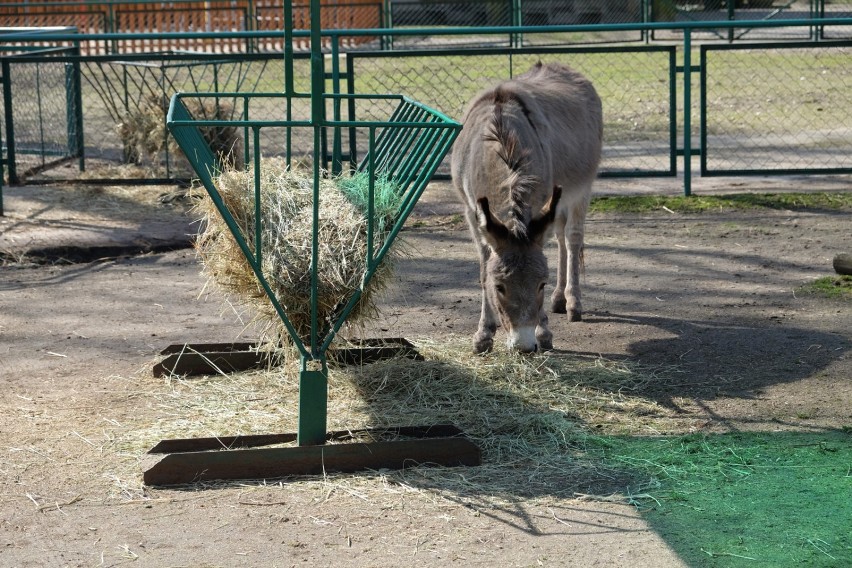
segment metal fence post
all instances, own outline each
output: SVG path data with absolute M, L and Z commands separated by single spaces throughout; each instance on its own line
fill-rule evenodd
M 5 172 L 4 167 L 5 159 L 3 155 L 2 132 L 0 132 L 0 216 L 4 216 L 3 199 L 3 188 Z M 7 69 L 4 61 L 3 69 L 0 72 L 0 88 L 2 88 L 4 93 L 6 92 L 7 88 L 6 73 Z M 4 99 L 4 105 L 5 103 L 5 97 Z
M 380 9 L 380 25 L 382 28 L 389 29 L 393 27 L 392 9 L 391 4 L 392 0 L 383 0 Z M 393 46 L 393 35 L 382 35 L 380 39 L 380 50 L 390 50 Z
M 313 216 L 312 221 L 313 231 L 311 247 L 311 317 L 310 360 L 303 355 L 300 376 L 300 401 L 297 441 L 298 446 L 325 444 L 327 425 L 326 409 L 327 405 L 327 386 L 328 372 L 325 353 L 320 350 L 318 333 L 319 329 L 318 306 L 319 271 L 319 232 L 320 184 L 322 176 L 321 161 L 316 154 L 320 149 L 325 120 L 325 102 L 323 95 L 325 87 L 324 56 L 322 52 L 321 18 L 320 3 L 316 0 L 312 0 L 310 7 L 311 31 L 310 35 L 311 57 L 311 122 L 314 131 L 313 190 Z
M 73 61 L 66 64 L 66 108 L 68 139 L 68 151 L 69 157 L 79 157 L 79 171 L 85 171 L 85 153 L 83 123 L 82 96 L 80 56 L 80 48 L 78 43 L 72 52 L 75 57 Z
M 522 0 L 508 0 L 511 20 L 511 26 L 519 26 L 523 25 L 523 19 Z M 515 47 L 523 47 L 523 35 L 519 33 L 511 33 L 509 38 L 510 40 L 510 46 Z
M 684 196 L 691 196 L 691 165 L 692 155 L 691 132 L 691 76 L 692 72 L 691 55 L 691 27 L 684 27 L 684 59 L 683 63 L 684 83 L 684 90 L 683 101 L 684 109 L 683 126 L 684 130 L 683 139 L 684 169 Z
M 5 58 L 2 62 L 3 94 L 5 115 L 6 135 L 6 145 L 7 149 L 6 156 L 6 162 L 8 175 L 10 184 L 18 184 L 19 180 L 17 176 L 16 167 L 15 145 L 14 124 L 12 104 L 12 91 L 11 68 L 9 61 Z

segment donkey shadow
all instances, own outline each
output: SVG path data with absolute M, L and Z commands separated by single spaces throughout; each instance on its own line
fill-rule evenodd
M 746 399 L 758 399 L 765 389 L 774 385 L 793 383 L 815 375 L 847 357 L 852 347 L 852 342 L 840 334 L 747 317 L 727 322 L 673 318 L 631 314 L 591 313 L 584 320 L 593 326 L 604 323 L 651 327 L 666 332 L 659 337 L 629 342 L 625 353 L 597 353 L 604 358 L 624 361 L 646 368 L 656 369 L 662 380 L 645 382 L 633 393 L 653 400 L 669 408 L 680 409 L 676 399 L 688 398 L 698 403 L 722 397 Z M 567 349 L 563 353 L 579 355 L 594 355 Z

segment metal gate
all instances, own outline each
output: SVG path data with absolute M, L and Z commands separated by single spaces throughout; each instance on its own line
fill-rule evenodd
M 53 56 L 74 55 L 74 49 L 58 48 L 1 58 L 0 63 L 0 84 L 3 94 L 0 104 L 3 118 L 0 133 L 4 144 L 6 172 L 10 183 L 17 184 L 28 174 L 43 170 L 59 161 L 81 156 L 83 147 L 82 108 L 79 62 L 62 59 L 53 60 Z

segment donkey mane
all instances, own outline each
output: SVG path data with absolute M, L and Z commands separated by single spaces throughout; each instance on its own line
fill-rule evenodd
M 531 219 L 530 198 L 539 180 L 538 176 L 529 173 L 529 149 L 523 147 L 516 130 L 507 124 L 503 111 L 504 105 L 514 103 L 520 108 L 531 127 L 535 130 L 535 126 L 530 117 L 529 110 L 523 100 L 516 94 L 499 87 L 493 91 L 493 110 L 489 129 L 484 136 L 485 140 L 497 143 L 497 155 L 510 171 L 502 183 L 510 187 L 509 196 L 510 206 L 507 227 L 516 238 L 525 239 Z

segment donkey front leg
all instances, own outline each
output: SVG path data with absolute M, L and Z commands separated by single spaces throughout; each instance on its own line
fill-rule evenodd
M 480 281 L 482 298 L 481 313 L 478 329 L 473 338 L 474 349 L 475 353 L 481 353 L 490 352 L 493 347 L 493 338 L 499 324 L 487 292 L 487 263 L 490 256 L 490 248 L 486 245 L 480 243 Z
M 568 258 L 568 281 L 565 296 L 567 305 L 566 310 L 569 316 L 570 321 L 582 321 L 582 308 L 580 284 L 580 272 L 583 260 L 583 251 L 582 234 L 579 242 L 575 242 L 569 236 L 569 241 L 567 254 Z

